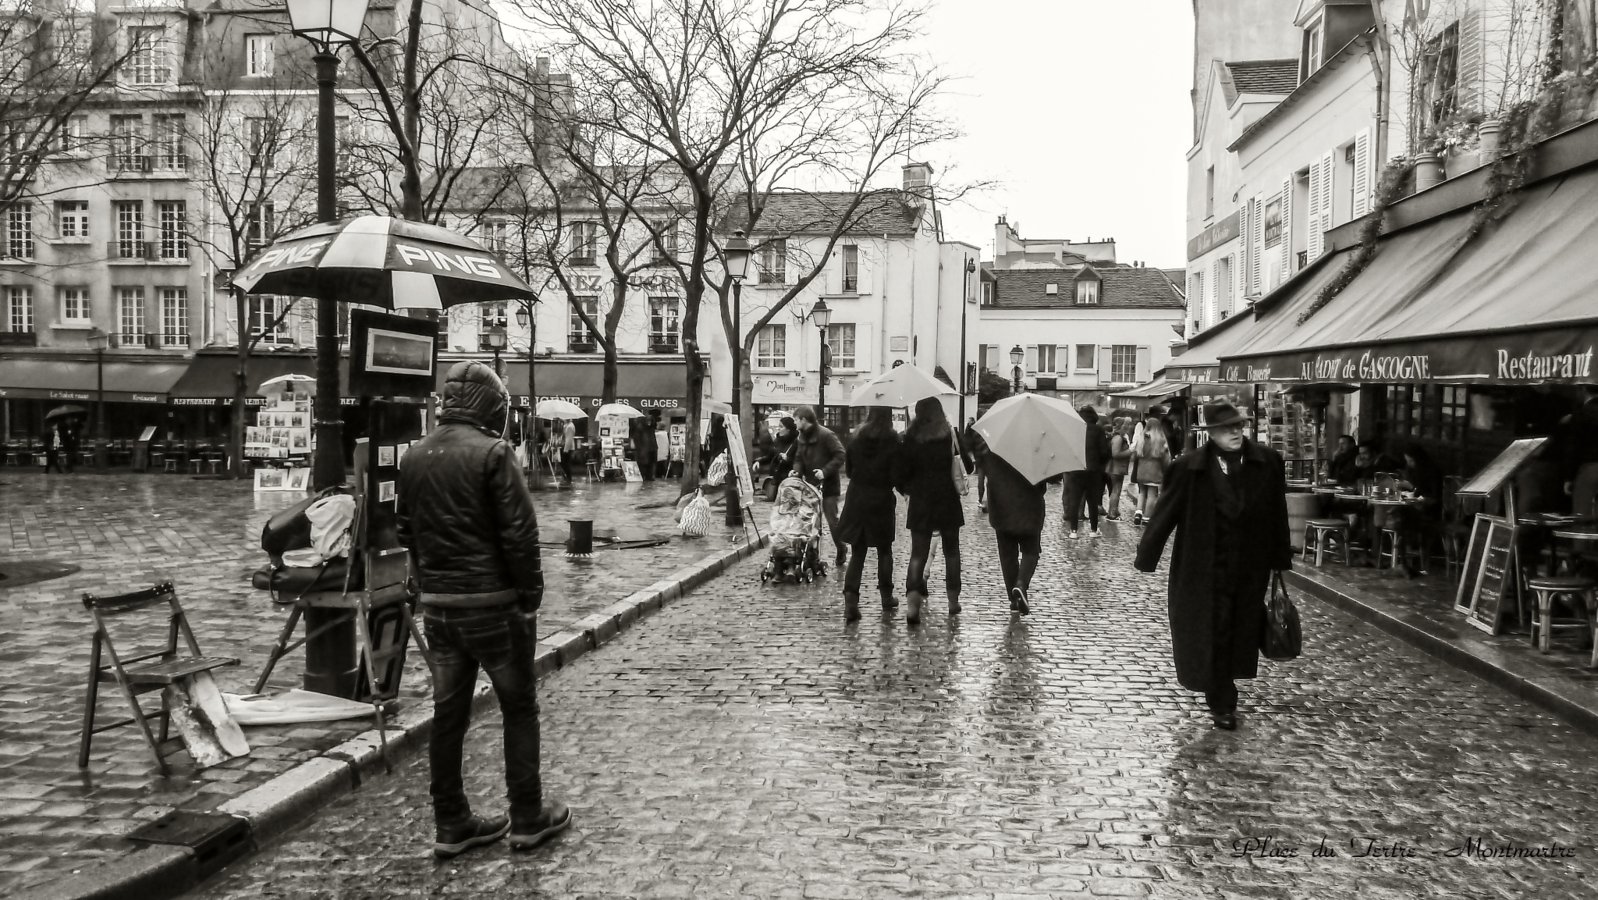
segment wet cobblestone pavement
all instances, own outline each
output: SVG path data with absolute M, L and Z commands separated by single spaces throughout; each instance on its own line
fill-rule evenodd
M 79 770 L 76 759 L 92 626 L 79 600 L 83 592 L 116 593 L 171 579 L 206 654 L 241 658 L 241 665 L 217 671 L 222 690 L 247 694 L 287 613 L 249 585 L 249 575 L 266 560 L 258 545 L 265 519 L 299 499 L 295 494 L 253 493 L 250 483 L 153 474 L 46 476 L 0 469 L 0 571 L 8 560 L 53 560 L 81 566 L 73 575 L 9 588 L 0 580 L 0 808 L 0 897 L 56 878 L 88 863 L 130 850 L 122 835 L 173 808 L 205 811 L 372 727 L 370 717 L 323 724 L 247 729 L 252 755 L 197 772 L 181 747 L 168 755 L 173 777 L 161 778 L 135 728 L 120 728 L 95 736 L 89 768 Z M 673 533 L 675 484 L 589 485 L 537 495 L 548 585 L 539 628 L 546 635 L 729 545 L 731 532 L 716 520 L 709 537 L 687 541 Z M 566 560 L 561 549 L 569 519 L 586 518 L 626 539 L 670 537 L 661 547 L 598 550 L 592 560 Z M 402 694 L 405 704 L 425 702 L 428 686 L 424 663 L 412 653 Z M 304 669 L 302 649 L 281 660 L 270 681 L 273 688 L 298 686 Z M 106 721 L 125 717 L 125 704 L 113 691 L 102 691 L 99 709 Z
M 546 790 L 575 808 L 574 828 L 544 848 L 520 856 L 497 844 L 440 865 L 432 860 L 425 756 L 345 797 L 280 844 L 222 873 L 194 894 L 204 898 L 417 896 L 874 898 L 904 897 L 1590 898 L 1598 848 L 1598 741 L 1331 608 L 1303 599 L 1307 657 L 1292 663 L 1262 663 L 1262 679 L 1244 684 L 1240 730 L 1213 731 L 1199 699 L 1171 681 L 1162 576 L 1137 575 L 1129 564 L 1134 528 L 1107 525 L 1105 538 L 1068 540 L 1058 530 L 1059 492 L 1054 490 L 1031 617 L 1011 621 L 985 523 L 965 529 L 966 611 L 953 623 L 937 597 L 919 629 L 872 615 L 846 627 L 834 577 L 810 586 L 761 586 L 758 557 L 548 679 L 542 688 Z M 503 793 L 497 715 L 484 716 L 469 743 L 468 786 L 484 810 L 498 809 Z M 1448 853 L 1466 843 L 1571 848 L 1570 859 L 1507 859 Z

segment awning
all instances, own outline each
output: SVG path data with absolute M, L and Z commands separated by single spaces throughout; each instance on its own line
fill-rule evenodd
M 686 374 L 683 360 L 675 357 L 662 357 L 661 361 L 623 360 L 617 362 L 617 402 L 643 410 L 662 409 L 683 405 L 686 388 Z M 591 360 L 537 360 L 536 365 L 537 399 L 564 399 L 589 409 L 602 406 L 603 362 Z M 518 406 L 525 406 L 529 387 L 527 361 L 503 361 L 506 386 Z M 454 363 L 441 361 L 438 368 L 438 391 L 442 392 L 447 371 Z
M 93 401 L 101 395 L 97 386 L 104 384 L 103 399 L 109 402 L 166 403 L 169 393 L 188 365 L 186 360 L 162 357 L 145 360 L 120 359 L 104 361 L 102 370 L 95 360 L 71 359 L 54 360 L 37 358 L 0 360 L 0 399 L 40 399 L 70 401 Z
M 198 353 L 171 389 L 172 403 L 179 406 L 208 406 L 229 404 L 234 397 L 234 375 L 237 365 L 237 355 L 232 353 Z M 256 352 L 249 356 L 246 368 L 247 397 L 252 405 L 264 402 L 258 391 L 260 385 L 269 379 L 288 374 L 315 376 L 315 356 L 303 353 Z M 339 379 L 341 395 L 345 403 L 356 402 L 347 395 L 347 360 L 340 358 Z
M 1124 391 L 1110 392 L 1109 397 L 1113 399 L 1161 399 L 1177 394 L 1186 392 L 1192 387 L 1189 383 L 1163 377 Z
M 1373 262 L 1334 300 L 1300 326 L 1296 318 L 1314 297 L 1306 296 L 1271 312 L 1269 325 L 1223 359 L 1223 380 L 1289 382 L 1596 383 L 1592 357 L 1598 342 L 1598 270 L 1591 257 L 1598 244 L 1598 167 L 1590 166 L 1523 189 L 1517 207 L 1495 227 L 1458 252 L 1470 223 L 1470 211 L 1441 216 L 1384 239 Z

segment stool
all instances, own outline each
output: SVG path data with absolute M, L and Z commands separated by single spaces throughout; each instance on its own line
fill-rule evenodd
M 1349 525 L 1344 519 L 1319 518 L 1307 520 L 1302 555 L 1307 559 L 1313 542 L 1315 553 L 1315 564 L 1318 568 L 1323 563 L 1325 543 L 1328 539 L 1335 537 L 1340 541 L 1343 562 L 1345 566 L 1350 564 L 1349 551 Z
M 178 461 L 176 458 L 168 457 L 163 460 L 163 473 L 178 473 Z
M 1545 653 L 1551 649 L 1551 632 L 1556 628 L 1582 628 L 1587 630 L 1590 638 L 1596 636 L 1593 614 L 1598 610 L 1598 583 L 1591 578 L 1582 576 L 1528 577 L 1525 587 L 1535 595 L 1536 610 L 1532 625 L 1531 636 L 1539 651 Z M 1563 620 L 1556 623 L 1552 615 L 1552 602 L 1557 595 L 1581 600 L 1583 617 L 1579 620 Z M 1598 640 L 1588 665 L 1598 667 Z
M 1389 568 L 1398 569 L 1413 558 L 1417 570 L 1424 575 L 1426 568 L 1425 549 L 1421 546 L 1412 546 L 1398 529 L 1384 527 L 1378 530 L 1376 553 L 1376 568 L 1382 568 L 1384 559 L 1389 563 Z
M 600 479 L 601 474 L 600 465 L 600 461 L 595 459 L 590 459 L 586 461 L 586 470 L 588 481 L 591 483 Z
M 219 474 L 220 468 L 223 462 L 222 458 L 213 456 L 204 460 L 209 467 L 210 474 L 215 475 Z
M 197 475 L 201 474 L 204 463 L 203 459 L 199 457 L 195 457 L 188 460 L 190 474 Z

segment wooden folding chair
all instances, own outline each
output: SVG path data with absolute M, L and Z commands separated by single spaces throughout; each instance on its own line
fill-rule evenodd
M 122 725 L 137 724 L 163 775 L 170 772 L 159 748 L 167 741 L 174 710 L 174 688 L 181 689 L 185 696 L 194 697 L 197 680 L 210 681 L 210 671 L 239 663 L 237 658 L 203 656 L 172 585 L 169 581 L 141 591 L 106 597 L 84 594 L 81 601 L 95 622 L 78 762 L 79 768 L 87 766 L 93 735 Z M 123 658 L 112 639 L 110 623 L 120 622 L 129 616 L 163 604 L 168 608 L 164 641 L 159 648 Z M 95 724 L 98 693 L 100 684 L 116 683 L 131 707 L 133 717 L 106 724 Z M 138 696 L 159 690 L 163 695 L 160 711 L 145 711 Z M 160 719 L 159 741 L 151 731 L 150 720 Z M 184 645 L 178 645 L 180 632 Z

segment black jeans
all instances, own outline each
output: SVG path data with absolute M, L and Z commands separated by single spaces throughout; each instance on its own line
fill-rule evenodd
M 866 551 L 872 548 L 867 544 L 862 543 L 851 545 L 851 553 L 846 567 L 844 592 L 858 594 L 861 585 Z M 883 596 L 891 595 L 893 588 L 893 561 L 892 544 L 877 547 L 877 583 L 879 591 Z
M 1003 577 L 1006 599 L 1014 588 L 1019 587 L 1025 593 L 1029 593 L 1030 580 L 1035 570 L 1041 554 L 1041 543 L 1039 534 L 1013 534 L 996 530 L 995 535 L 1001 571 Z
M 1081 509 L 1085 500 L 1088 508 L 1090 525 L 1093 529 L 1097 529 L 1101 511 L 1101 498 L 1103 487 L 1103 473 L 1091 471 L 1075 471 L 1067 474 L 1064 495 L 1064 506 L 1065 518 L 1073 531 L 1079 527 Z
M 436 823 L 445 825 L 460 822 L 472 814 L 463 786 L 463 747 L 469 723 L 473 691 L 480 667 L 489 675 L 502 712 L 507 792 L 513 824 L 533 823 L 541 808 L 539 713 L 533 664 L 536 640 L 535 620 L 514 604 L 477 609 L 447 609 L 424 604 L 424 631 L 434 657 L 434 722 L 430 742 L 431 793 Z
M 907 573 L 906 590 L 927 594 L 925 567 L 929 557 L 933 532 L 911 531 L 911 552 Z M 945 565 L 945 584 L 948 594 L 959 594 L 961 590 L 961 569 L 959 543 L 959 528 L 940 531 L 942 549 Z

